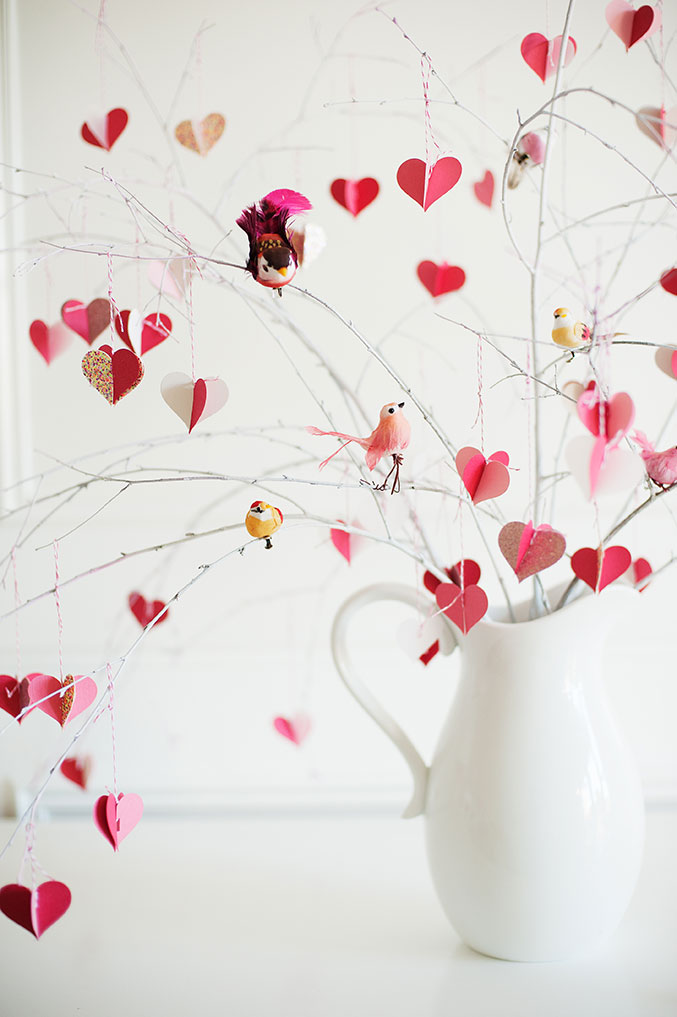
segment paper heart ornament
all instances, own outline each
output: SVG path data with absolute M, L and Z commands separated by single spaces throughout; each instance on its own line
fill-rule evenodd
M 172 333 L 172 320 L 164 313 L 153 313 L 143 318 L 138 310 L 122 310 L 114 319 L 115 329 L 120 338 L 133 353 L 139 352 L 142 356 L 150 350 L 163 342 Z
M 25 718 L 31 710 L 27 708 L 31 703 L 29 692 L 30 683 L 37 673 L 32 673 L 19 680 L 15 677 L 10 675 L 0 675 L 0 708 L 22 723 Z M 23 715 L 19 716 L 24 711 Z
M 439 265 L 432 261 L 422 261 L 417 268 L 417 274 L 419 279 L 434 298 L 460 289 L 466 281 L 466 275 L 463 269 L 457 266 L 452 266 L 444 262 Z
M 167 262 L 163 261 L 151 261 L 148 266 L 148 279 L 162 293 L 173 299 L 178 300 L 182 299 L 185 293 L 187 279 L 192 270 L 190 259 L 179 258 Z
M 668 111 L 663 107 L 647 107 L 640 108 L 636 115 L 636 122 L 639 128 L 644 134 L 661 147 L 667 150 L 671 149 L 677 137 L 677 106 Z
M 485 615 L 488 608 L 488 599 L 485 592 L 477 585 L 466 586 L 463 590 L 454 583 L 442 583 L 437 587 L 435 595 L 437 604 L 447 617 L 465 634 Z
M 585 386 L 580 382 L 576 380 L 571 380 L 561 385 L 561 393 L 567 397 L 567 408 L 569 412 L 577 414 L 578 408 L 577 404 L 580 397 L 585 390 Z
M 340 178 L 334 180 L 330 186 L 330 193 L 337 203 L 346 209 L 355 217 L 376 199 L 378 195 L 380 188 L 376 179 L 368 177 L 357 180 L 351 180 Z
M 555 564 L 564 554 L 566 543 L 564 536 L 546 524 L 534 527 L 531 521 L 524 523 L 516 521 L 506 524 L 499 533 L 498 540 L 499 547 L 504 557 L 515 573 L 519 582 Z
M 110 303 L 108 299 L 102 298 L 95 298 L 88 305 L 75 299 L 69 300 L 64 303 L 61 310 L 62 319 L 65 325 L 84 339 L 91 346 L 92 342 L 110 325 Z
M 507 453 L 503 451 L 495 452 L 486 459 L 479 450 L 473 447 L 463 447 L 457 454 L 455 462 L 457 470 L 474 504 L 500 496 L 508 489 L 510 481 L 508 469 L 509 457 Z
M 164 400 L 186 425 L 190 434 L 199 421 L 216 413 L 226 404 L 229 394 L 226 384 L 219 378 L 198 379 L 194 384 L 188 376 L 179 371 L 166 376 L 161 383 L 161 393 Z
M 428 171 L 425 162 L 419 159 L 409 159 L 402 163 L 397 172 L 397 181 L 401 189 L 427 211 L 432 204 L 454 187 L 460 178 L 462 171 L 461 163 L 455 157 L 444 157 L 437 160 Z
M 667 292 L 673 295 L 677 295 L 677 268 L 672 268 L 661 275 L 660 282 L 661 287 Z
M 129 606 L 133 614 L 141 626 L 145 628 L 155 617 L 161 613 L 166 606 L 164 602 L 160 600 L 148 601 L 139 592 L 132 592 L 129 596 L 128 600 Z M 162 624 L 168 617 L 168 611 L 166 609 L 155 625 Z
M 29 328 L 29 335 L 32 343 L 49 366 L 52 360 L 66 350 L 71 344 L 73 338 L 70 332 L 60 321 L 49 327 L 44 321 L 37 319 L 32 322 Z
M 81 126 L 81 137 L 89 144 L 109 151 L 127 126 L 128 120 L 128 113 L 122 108 L 115 108 L 103 116 L 90 118 Z
M 565 451 L 566 462 L 573 476 L 588 499 L 629 492 L 644 479 L 644 467 L 640 457 L 628 449 L 608 445 L 603 438 L 596 438 L 585 435 L 572 439 L 567 445 Z
M 571 558 L 571 566 L 576 576 L 587 584 L 595 593 L 599 592 L 626 572 L 631 563 L 631 554 L 624 546 L 616 545 L 602 550 L 602 548 L 583 548 L 575 552 Z
M 469 585 L 475 585 L 479 582 L 481 575 L 481 571 L 480 567 L 474 560 L 468 559 L 463 559 L 450 568 L 445 568 L 444 570 L 448 578 L 459 587 L 463 587 Z M 426 570 L 423 577 L 423 582 L 427 590 L 434 595 L 441 581 L 430 571 Z
M 629 430 L 634 420 L 635 410 L 633 401 L 629 394 L 622 392 L 616 393 L 608 400 L 602 399 L 594 381 L 584 391 L 578 399 L 577 410 L 579 419 L 593 436 L 604 438 L 605 442 L 617 444 Z
M 90 757 L 79 759 L 76 757 L 67 757 L 62 762 L 60 766 L 60 771 L 64 777 L 79 786 L 86 791 L 87 782 L 91 766 L 91 761 Z
M 273 723 L 274 729 L 282 736 L 296 745 L 300 745 L 306 738 L 311 728 L 311 722 L 309 717 L 303 713 L 298 713 L 292 718 L 288 718 L 281 716 L 274 717 Z
M 555 73 L 559 62 L 562 40 L 561 35 L 551 40 L 539 33 L 531 33 L 522 40 L 520 51 L 525 62 L 544 82 Z M 575 55 L 577 47 L 574 38 L 569 35 L 563 66 L 567 67 Z
M 112 405 L 116 403 L 124 396 L 136 388 L 142 379 L 144 372 L 142 361 L 131 350 L 123 349 L 113 353 L 110 345 L 104 345 L 97 350 L 88 352 L 82 360 L 82 370 L 89 383 Z
M 0 889 L 0 911 L 12 921 L 24 928 L 39 939 L 44 932 L 64 915 L 71 903 L 71 894 L 69 888 L 62 882 L 50 880 L 39 885 L 31 892 L 28 888 L 18 884 L 7 884 Z
M 647 559 L 641 557 L 632 561 L 631 565 L 626 574 L 630 582 L 639 592 L 643 592 L 650 584 L 650 578 L 653 573 L 652 567 Z
M 408 619 L 399 626 L 396 633 L 397 642 L 408 656 L 414 660 L 419 660 L 426 666 L 439 651 L 446 655 L 450 655 L 456 647 L 456 641 L 449 625 L 437 614 L 423 620 L 412 618 Z
M 97 686 L 91 677 L 68 675 L 61 681 L 55 677 L 37 673 L 30 682 L 29 689 L 30 702 L 47 715 L 57 721 L 62 727 L 88 708 L 97 696 Z
M 677 378 L 677 349 L 669 347 L 660 347 L 655 354 L 655 361 L 660 370 L 672 378 Z
M 179 123 L 175 129 L 175 137 L 182 146 L 201 155 L 205 156 L 220 138 L 225 128 L 225 119 L 220 113 L 211 113 L 200 121 L 185 120 Z
M 624 0 L 613 0 L 605 9 L 605 16 L 608 24 L 612 31 L 619 37 L 626 47 L 626 51 L 642 39 L 647 39 L 659 29 L 661 24 L 661 18 L 660 11 L 648 5 L 644 5 L 636 10 Z
M 117 797 L 112 793 L 98 798 L 94 806 L 93 815 L 95 824 L 102 834 L 117 852 L 121 843 L 135 827 L 143 816 L 143 802 L 140 796 L 136 794 L 126 794 L 120 793 Z
M 473 188 L 476 197 L 478 201 L 488 207 L 492 205 L 495 184 L 494 175 L 487 169 L 482 180 L 474 183 Z
M 353 556 L 362 544 L 362 538 L 355 534 L 347 532 L 339 527 L 330 528 L 330 536 L 332 543 L 336 549 L 345 559 L 350 564 Z M 358 527 L 361 525 L 355 521 L 352 525 Z M 337 520 L 337 522 L 345 524 L 345 520 Z

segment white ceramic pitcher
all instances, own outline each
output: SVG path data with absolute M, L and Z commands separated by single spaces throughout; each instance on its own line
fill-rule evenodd
M 525 961 L 561 960 L 582 953 L 612 933 L 626 910 L 640 872 L 644 836 L 643 800 L 636 767 L 610 713 L 602 678 L 602 649 L 608 632 L 637 596 L 629 587 L 613 586 L 597 596 L 585 596 L 557 612 L 538 619 L 510 624 L 484 618 L 465 636 L 454 630 L 462 658 L 461 679 L 429 768 L 406 735 L 367 689 L 351 664 L 346 636 L 351 615 L 373 601 L 397 599 L 420 611 L 421 593 L 404 585 L 378 584 L 356 593 L 338 611 L 332 634 L 333 655 L 339 672 L 351 693 L 398 747 L 412 771 L 415 791 L 403 817 L 425 814 L 427 850 L 433 881 L 444 911 L 462 939 L 479 952 L 503 959 Z

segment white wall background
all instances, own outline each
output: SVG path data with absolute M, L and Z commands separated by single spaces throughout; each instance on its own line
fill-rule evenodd
M 359 392 L 372 415 L 401 393 L 330 313 L 288 289 L 281 304 L 236 270 L 195 281 L 198 372 L 223 376 L 232 391 L 227 408 L 187 437 L 158 394 L 163 375 L 191 365 L 185 307 L 163 305 L 175 322 L 173 338 L 146 357 L 146 375 L 140 388 L 111 409 L 82 379 L 80 339 L 48 368 L 28 343 L 28 325 L 36 316 L 54 322 L 65 299 L 106 295 L 106 258 L 45 248 L 40 237 L 68 247 L 112 237 L 119 253 L 133 253 L 138 234 L 132 217 L 100 173 L 101 166 L 202 252 L 241 262 L 246 248 L 233 223 L 241 208 L 276 186 L 291 186 L 308 193 L 329 242 L 321 258 L 299 275 L 299 283 L 344 314 L 385 351 L 458 445 L 478 443 L 475 340 L 440 314 L 494 332 L 524 337 L 529 331 L 528 278 L 510 248 L 497 202 L 490 211 L 475 201 L 471 186 L 489 168 L 499 180 L 507 148 L 433 82 L 431 112 L 439 144 L 464 163 L 461 183 L 426 214 L 398 190 L 394 175 L 402 159 L 425 155 L 419 56 L 384 15 L 337 5 L 211 2 L 147 4 L 108 0 L 107 21 L 134 64 L 141 86 L 112 38 L 95 41 L 97 4 L 26 0 L 7 4 L 9 93 L 15 111 L 6 161 L 27 172 L 5 171 L 11 195 L 3 284 L 14 298 L 15 328 L 1 336 L 14 420 L 3 427 L 3 449 L 32 440 L 34 474 L 68 462 L 90 471 L 123 467 L 138 443 L 171 435 L 172 441 L 129 458 L 130 465 L 259 476 L 266 469 L 316 480 L 316 462 L 332 450 L 327 441 L 306 439 L 303 424 L 326 425 L 314 394 L 348 430 L 354 425 L 323 367 L 279 316 L 290 317 Z M 330 621 L 345 596 L 366 583 L 389 578 L 420 585 L 421 575 L 408 558 L 379 547 L 366 548 L 349 568 L 332 548 L 326 528 L 288 527 L 270 555 L 258 547 L 207 574 L 129 661 L 116 694 L 120 785 L 160 802 L 334 800 L 339 795 L 404 796 L 405 765 L 340 687 L 328 653 Z M 18 577 L 22 599 L 53 585 L 52 539 L 60 537 L 64 579 L 128 551 L 241 520 L 259 490 L 208 481 L 137 486 L 102 510 L 118 486 L 103 483 L 5 518 L 5 549 L 19 537 Z M 519 40 L 530 31 L 561 31 L 564 3 L 482 3 L 472 8 L 404 0 L 387 6 L 459 98 L 505 137 L 550 94 L 519 57 Z M 608 315 L 674 263 L 674 215 L 664 201 L 649 201 L 595 219 L 545 248 L 540 331 L 547 340 L 554 306 Z M 608 682 L 614 706 L 635 749 L 649 795 L 677 793 L 674 574 L 657 578 L 609 649 Z M 139 630 L 125 603 L 131 589 L 167 599 L 204 565 L 239 544 L 243 530 L 132 559 L 62 590 L 66 670 L 83 673 L 124 652 Z M 597 209 L 652 195 L 642 175 L 589 135 L 559 125 L 546 234 Z M 429 752 L 454 685 L 457 663 L 438 658 L 425 672 L 393 646 L 394 617 L 382 615 L 375 633 L 356 632 L 363 665 L 418 744 Z M 571 27 L 579 51 L 565 77 L 568 87 L 594 86 L 635 109 L 673 96 L 674 58 L 665 80 L 644 43 L 627 53 L 604 23 L 604 3 L 579 4 Z M 503 506 L 508 518 L 523 518 L 528 495 L 524 387 L 520 380 L 493 386 L 506 372 L 502 359 L 485 348 L 486 449 L 506 448 L 518 470 Z M 639 132 L 631 115 L 587 94 L 569 97 L 565 112 L 613 145 L 668 192 L 675 189 L 674 162 Z M 675 383 L 657 371 L 649 348 L 628 347 L 612 352 L 610 384 L 633 393 L 640 428 L 655 436 L 675 401 Z M 32 787 L 70 736 L 41 714 L 3 733 L 3 769 L 9 787 Z M 328 491 L 278 484 L 271 499 L 293 514 L 295 499 L 311 512 L 381 526 L 370 494 L 362 490 Z M 460 543 L 455 502 L 420 492 L 411 498 L 443 563 L 482 552 L 467 518 Z M 58 669 L 55 610 L 49 597 L 20 613 L 22 672 Z M 224 136 L 204 161 L 163 137 L 148 100 L 168 123 L 220 110 L 228 120 Z M 629 548 L 660 566 L 677 548 L 674 521 L 666 499 L 625 532 Z M 615 328 L 658 342 L 673 343 L 675 299 L 659 289 L 613 323 Z M 428 477 L 455 487 L 454 474 L 420 415 L 409 406 L 414 436 L 404 478 Z M 566 533 L 571 549 L 596 542 L 593 513 L 569 482 L 561 486 L 554 523 Z M 130 126 L 109 155 L 80 141 L 79 126 L 90 113 L 121 105 L 130 111 Z M 427 258 L 459 264 L 468 272 L 464 290 L 433 303 L 416 278 L 416 264 Z M 355 221 L 328 196 L 332 178 L 369 176 L 382 183 L 379 199 Z M 119 307 L 156 307 L 156 295 L 139 263 L 115 261 L 114 294 Z M 510 217 L 522 245 L 531 250 L 537 213 L 537 173 L 510 197 Z M 299 751 L 273 733 L 271 718 L 300 709 L 312 714 L 313 734 Z M 94 789 L 111 782 L 107 718 L 92 728 L 81 748 L 96 758 Z M 83 481 L 82 472 L 61 468 L 45 476 L 36 498 Z M 564 411 L 551 400 L 543 404 L 548 448 L 559 444 Z M 234 431 L 261 427 L 309 450 L 309 455 Z M 14 672 L 14 620 L 2 626 L 3 671 Z M 407 525 L 404 498 L 381 499 L 394 529 Z M 343 457 L 334 476 L 355 484 L 357 470 Z M 4 611 L 14 603 L 11 573 L 4 572 Z M 666 46 L 674 35 L 674 10 L 664 10 Z M 79 801 L 77 791 L 54 782 L 55 795 Z M 505 350 L 522 361 L 524 344 L 506 340 Z M 583 377 L 579 358 L 559 377 Z M 603 531 L 619 507 L 602 506 Z M 171 251 L 162 235 L 152 234 L 158 253 Z M 189 50 L 202 23 L 199 59 Z M 553 584 L 568 574 L 564 563 L 552 572 Z M 309 381 L 304 389 L 289 357 Z

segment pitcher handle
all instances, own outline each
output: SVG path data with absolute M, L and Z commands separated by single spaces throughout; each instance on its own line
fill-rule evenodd
M 413 744 L 401 728 L 376 699 L 357 675 L 347 649 L 347 630 L 350 619 L 359 610 L 371 603 L 384 600 L 397 600 L 421 611 L 421 593 L 413 588 L 401 584 L 379 583 L 368 587 L 351 596 L 339 609 L 334 622 L 331 639 L 333 657 L 340 677 L 350 692 L 362 707 L 397 747 L 410 768 L 414 782 L 412 797 L 401 818 L 412 818 L 424 812 L 428 775 L 428 768 Z

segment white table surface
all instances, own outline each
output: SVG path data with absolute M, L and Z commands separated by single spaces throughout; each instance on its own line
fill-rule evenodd
M 88 820 L 41 823 L 37 847 L 42 865 L 72 888 L 72 909 L 38 941 L 0 915 L 0 1014 L 4 1017 L 141 1017 L 199 1015 L 203 1017 L 417 1017 L 456 1015 L 467 1017 L 677 1017 L 677 811 L 650 811 L 644 870 L 628 914 L 613 941 L 581 961 L 553 964 L 514 964 L 484 958 L 465 947 L 448 924 L 436 900 L 426 868 L 421 820 L 405 822 L 389 816 L 243 817 L 185 821 L 145 818 L 115 855 Z M 2 862 L 1 883 L 15 881 L 19 848 Z M 0 832 L 4 844 L 13 825 L 3 819 Z

